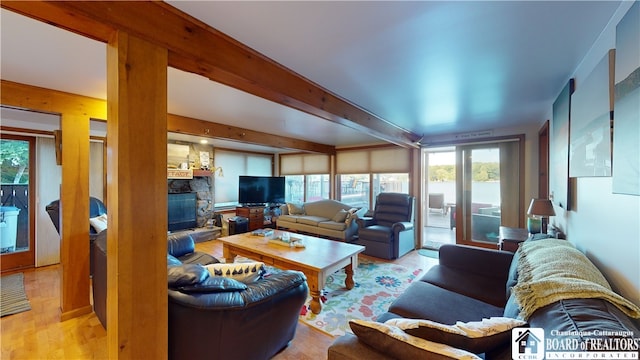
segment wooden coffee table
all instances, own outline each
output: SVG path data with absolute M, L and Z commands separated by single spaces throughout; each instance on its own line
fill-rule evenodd
M 352 289 L 354 285 L 353 274 L 358 265 L 358 254 L 364 250 L 363 246 L 292 233 L 292 237 L 301 238 L 306 248 L 291 248 L 280 245 L 269 243 L 269 238 L 244 233 L 217 239 L 223 242 L 223 255 L 227 262 L 233 262 L 237 255 L 264 262 L 265 264 L 286 270 L 295 270 L 303 272 L 306 276 L 312 299 L 310 306 L 311 311 L 316 314 L 321 313 L 322 305 L 320 298 L 320 292 L 324 287 L 326 278 L 343 267 L 346 274 L 345 285 L 347 289 Z M 285 231 L 275 230 L 276 237 Z

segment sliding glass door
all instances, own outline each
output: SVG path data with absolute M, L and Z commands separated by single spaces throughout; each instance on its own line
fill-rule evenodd
M 456 209 L 457 243 L 493 248 L 497 247 L 500 226 L 519 227 L 523 224 L 523 217 L 520 142 L 521 141 L 507 141 L 459 146 L 456 147 L 456 168 L 459 175 L 456 183 L 458 196 Z
M 8 134 L 3 134 L 0 143 L 1 184 L 0 189 L 1 200 L 0 223 L 0 239 L 1 267 L 3 271 L 13 269 L 33 267 L 35 258 L 34 243 L 34 203 L 33 194 L 35 174 L 34 160 L 35 138 Z

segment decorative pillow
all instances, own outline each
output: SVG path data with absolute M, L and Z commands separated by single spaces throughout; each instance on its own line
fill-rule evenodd
M 304 210 L 304 206 L 303 204 L 287 203 L 288 213 L 291 215 L 303 215 L 305 214 Z
M 185 293 L 202 293 L 225 292 L 241 291 L 247 289 L 247 285 L 234 279 L 225 277 L 215 276 L 210 276 L 204 281 L 196 284 L 184 286 L 178 288 L 179 291 Z
M 212 276 L 219 276 L 231 278 L 244 283 L 250 283 L 262 278 L 265 271 L 265 267 L 263 262 L 246 262 L 242 263 L 220 264 L 222 263 L 207 265 L 205 267 Z
M 392 325 L 355 319 L 349 321 L 350 327 L 359 340 L 377 350 L 392 357 L 400 359 L 428 359 L 432 360 L 449 359 L 480 359 L 478 356 L 469 352 L 446 345 L 430 341 L 407 334 L 397 327 Z
M 347 215 L 345 220 L 345 224 L 348 226 L 350 226 L 352 222 L 356 219 L 357 219 L 357 213 L 359 209 L 357 208 L 352 208 L 347 211 Z
M 483 353 L 511 340 L 511 329 L 517 327 L 524 326 L 526 322 L 515 319 L 503 317 L 494 317 L 480 321 L 463 323 L 458 321 L 455 325 L 446 325 L 429 320 L 396 318 L 388 320 L 385 324 L 395 326 L 414 336 L 439 343 L 445 344 L 475 353 Z
M 201 282 L 205 280 L 210 276 L 208 271 L 202 266 L 198 264 L 185 264 L 177 266 L 168 266 L 168 286 L 172 288 L 178 288 L 184 286 L 193 285 Z
M 342 223 L 340 222 L 345 222 L 346 219 L 349 214 L 347 211 L 348 210 L 341 209 L 336 213 L 332 219 L 332 221 Z
M 90 225 L 95 229 L 96 233 L 100 233 L 101 232 L 107 228 L 107 214 L 102 214 L 102 215 L 88 219 L 90 220 Z

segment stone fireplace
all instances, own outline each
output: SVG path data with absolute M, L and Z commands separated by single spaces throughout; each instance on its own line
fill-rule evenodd
M 168 179 L 168 193 L 196 193 L 196 205 L 197 227 L 204 227 L 207 221 L 213 217 L 214 208 L 213 185 L 213 177 L 209 174 L 199 176 L 194 173 L 194 177 L 191 179 Z

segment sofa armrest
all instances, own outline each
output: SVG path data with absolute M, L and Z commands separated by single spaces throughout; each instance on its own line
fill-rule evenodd
M 414 224 L 411 222 L 397 222 L 392 225 L 392 229 L 394 233 L 398 233 L 404 231 L 411 230 L 414 228 Z
M 356 223 L 357 222 L 359 228 L 363 228 L 376 224 L 376 221 L 371 217 L 360 217 L 356 219 Z
M 439 252 L 439 261 L 441 265 L 485 276 L 497 278 L 504 278 L 505 282 L 508 276 L 509 269 L 513 258 L 513 253 L 509 252 L 482 248 L 464 245 L 445 244 L 440 247 Z

